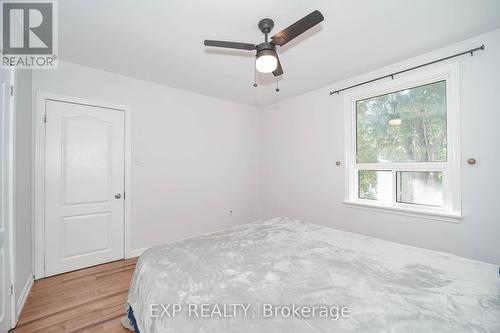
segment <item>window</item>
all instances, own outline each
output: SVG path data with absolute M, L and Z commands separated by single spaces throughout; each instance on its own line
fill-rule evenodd
M 458 65 L 454 64 L 441 67 L 435 70 L 385 82 L 376 87 L 352 93 L 346 97 L 346 106 L 347 178 L 347 194 L 346 203 L 438 219 L 457 221 L 460 217 L 459 144 Z

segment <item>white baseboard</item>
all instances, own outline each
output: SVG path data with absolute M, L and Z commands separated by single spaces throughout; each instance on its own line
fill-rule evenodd
M 136 249 L 129 252 L 127 256 L 126 255 L 126 259 L 138 257 L 146 250 L 150 247 L 146 247 L 144 248 Z
M 32 288 L 34 281 L 33 275 L 30 275 L 30 276 L 22 290 L 17 300 L 16 305 L 16 325 L 19 318 L 22 310 L 26 302 L 28 296 Z

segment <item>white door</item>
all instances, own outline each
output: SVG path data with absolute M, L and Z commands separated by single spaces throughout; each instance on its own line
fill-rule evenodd
M 7 332 L 11 327 L 11 321 L 13 316 L 11 304 L 12 300 L 10 295 L 11 277 L 12 271 L 10 265 L 9 222 L 12 212 L 12 204 L 13 194 L 11 189 L 12 185 L 12 164 L 13 158 L 11 150 L 12 150 L 13 126 L 11 126 L 12 116 L 10 113 L 8 93 L 9 81 L 9 73 L 5 70 L 0 70 L 0 333 Z
M 124 258 L 124 112 L 112 109 L 52 100 L 47 100 L 46 107 L 45 204 L 45 276 L 53 275 L 90 266 Z

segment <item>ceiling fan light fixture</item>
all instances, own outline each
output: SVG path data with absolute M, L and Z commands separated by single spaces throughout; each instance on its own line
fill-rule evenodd
M 262 50 L 257 53 L 256 66 L 257 71 L 261 72 L 262 73 L 270 73 L 276 70 L 278 65 L 278 61 L 275 50 L 265 49 L 267 50 Z

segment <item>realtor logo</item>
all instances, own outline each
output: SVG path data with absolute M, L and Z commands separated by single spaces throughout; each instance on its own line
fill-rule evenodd
M 1 3 L 2 30 L 1 35 L 2 39 L 1 44 L 1 68 L 14 66 L 20 68 L 57 68 L 57 3 L 53 0 L 39 1 L 41 0 L 23 1 L 4 0 Z

